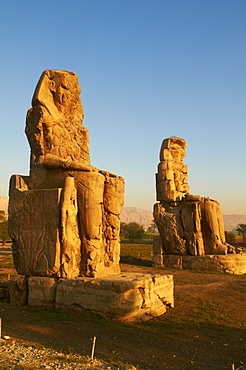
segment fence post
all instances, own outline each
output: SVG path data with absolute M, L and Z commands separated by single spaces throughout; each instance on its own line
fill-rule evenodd
M 90 357 L 92 361 L 94 358 L 94 353 L 95 349 L 96 337 L 94 336 L 93 340 L 91 353 L 91 357 Z

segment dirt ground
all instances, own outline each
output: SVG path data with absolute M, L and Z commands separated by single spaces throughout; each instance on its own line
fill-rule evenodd
M 74 315 L 57 313 L 50 311 L 36 310 L 26 307 L 14 307 L 0 300 L 0 316 L 2 320 L 2 334 L 25 341 L 42 344 L 56 348 L 65 348 L 72 347 L 74 351 L 82 355 L 90 355 L 92 338 L 97 337 L 95 356 L 99 358 L 107 358 L 113 361 L 119 360 L 137 366 L 141 369 L 161 370 L 165 369 L 172 370 L 192 369 L 196 370 L 219 369 L 232 369 L 234 363 L 236 369 L 246 369 L 246 276 L 238 276 L 222 274 L 203 273 L 181 270 L 168 270 L 152 268 L 147 261 L 140 266 L 132 264 L 121 264 L 122 271 L 137 272 L 148 272 L 162 274 L 173 274 L 175 283 L 175 307 L 168 310 L 166 314 L 145 323 L 137 324 L 116 323 L 92 316 L 80 317 Z

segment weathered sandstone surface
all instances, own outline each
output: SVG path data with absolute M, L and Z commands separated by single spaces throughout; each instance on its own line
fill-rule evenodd
M 189 194 L 188 175 L 188 170 L 184 162 L 186 144 L 185 140 L 175 137 L 171 137 L 163 141 L 160 152 L 160 162 L 158 166 L 158 172 L 156 175 L 156 185 L 157 199 L 159 202 L 154 205 L 154 219 L 158 227 L 161 239 L 155 241 L 154 246 L 154 265 L 163 265 L 163 257 L 165 254 L 174 255 L 189 255 L 193 256 L 216 255 L 222 255 L 235 252 L 234 248 L 225 242 L 225 238 L 223 218 L 220 206 L 218 202 L 209 198 Z
M 31 149 L 30 170 L 30 176 L 13 175 L 10 181 L 9 220 L 9 231 L 13 241 L 13 252 L 16 268 L 19 273 L 25 275 L 52 276 L 72 278 L 79 276 L 98 276 L 113 275 L 119 273 L 119 257 L 120 251 L 119 236 L 120 222 L 119 217 L 124 199 L 124 181 L 122 177 L 97 169 L 90 164 L 88 130 L 81 124 L 84 116 L 80 95 L 80 89 L 77 75 L 71 72 L 52 70 L 47 70 L 42 75 L 37 85 L 32 101 L 32 108 L 28 110 L 25 129 Z
M 127 273 L 123 273 L 113 277 L 94 278 L 82 277 L 75 279 L 58 279 L 50 277 L 31 277 L 20 280 L 12 280 L 8 281 L 8 286 L 10 303 L 17 305 L 27 305 L 33 307 L 40 307 L 48 309 L 54 308 L 58 311 L 67 311 L 79 314 L 89 311 L 101 317 L 119 320 L 124 320 L 136 322 L 145 321 L 153 317 L 165 314 L 167 307 L 174 307 L 173 284 L 173 275 L 160 275 Z
M 195 270 L 200 271 L 214 271 L 226 273 L 231 274 L 242 275 L 246 274 L 246 254 L 244 253 L 242 254 L 213 255 L 198 256 L 182 255 L 156 254 L 153 257 L 153 264 L 160 267 L 165 266 L 166 268 L 187 269 Z

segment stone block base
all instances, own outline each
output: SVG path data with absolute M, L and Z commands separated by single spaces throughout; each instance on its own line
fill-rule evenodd
M 33 307 L 40 307 L 44 308 L 49 309 L 55 308 L 55 301 L 57 285 L 57 279 L 46 277 L 29 277 L 28 280 L 28 306 Z
M 58 311 L 74 312 L 80 314 L 88 311 L 102 317 L 117 320 L 122 320 L 135 322 L 146 321 L 156 316 L 160 316 L 166 312 L 167 307 L 174 307 L 173 275 L 160 275 L 127 273 L 123 273 L 114 277 L 96 278 L 58 279 L 46 277 L 30 277 L 27 282 L 28 302 L 28 306 L 35 307 L 52 308 Z
M 27 305 L 28 280 L 24 277 L 23 279 L 18 280 L 16 279 L 12 280 L 8 280 L 7 285 L 7 295 L 9 303 L 16 306 L 20 306 Z
M 216 255 L 194 256 L 183 255 L 170 255 L 164 254 L 154 259 L 153 257 L 153 263 L 154 267 L 159 267 L 176 268 L 183 269 L 200 270 L 217 271 L 232 274 L 241 275 L 246 274 L 246 253 L 242 254 L 238 254 Z

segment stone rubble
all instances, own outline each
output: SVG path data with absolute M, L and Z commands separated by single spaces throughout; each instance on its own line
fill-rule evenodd
M 2 370 L 9 369 L 31 369 L 39 370 L 43 369 L 50 370 L 54 369 L 59 370 L 59 369 L 74 370 L 93 370 L 97 369 L 118 370 L 118 366 L 113 365 L 105 361 L 94 358 L 92 361 L 88 356 L 81 356 L 78 354 L 72 353 L 66 354 L 61 351 L 55 350 L 47 347 L 37 348 L 31 345 L 12 340 L 9 341 L 1 340 L 0 345 L 0 367 Z M 125 370 L 137 370 L 137 368 L 131 365 L 121 365 L 121 368 Z

